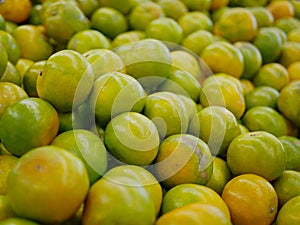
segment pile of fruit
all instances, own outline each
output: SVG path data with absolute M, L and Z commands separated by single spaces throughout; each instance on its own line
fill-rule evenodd
M 0 5 L 0 225 L 7 225 L 196 225 L 300 225 L 300 10 L 300 1 L 293 0 L 63 0 L 1 0 Z

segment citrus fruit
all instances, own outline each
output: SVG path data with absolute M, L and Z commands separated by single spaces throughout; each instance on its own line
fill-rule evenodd
M 125 180 L 121 180 L 120 177 L 127 177 L 132 179 L 136 181 L 135 187 L 138 188 L 145 188 L 145 189 L 149 194 L 151 198 L 154 202 L 156 214 L 157 215 L 159 214 L 161 207 L 162 200 L 163 194 L 162 188 L 158 181 L 151 172 L 144 167 L 132 165 L 123 165 L 119 166 L 116 166 L 111 169 L 104 175 L 105 179 L 107 179 L 113 182 L 115 182 L 119 184 L 123 184 L 124 186 L 128 185 Z
M 180 0 L 188 7 L 189 11 L 204 11 L 204 12 L 209 10 L 210 8 L 211 0 Z
M 206 30 L 211 32 L 213 27 L 213 23 L 211 19 L 203 12 L 197 11 L 192 11 L 185 13 L 185 14 L 178 18 L 178 22 L 182 29 L 185 37 L 190 34 L 198 30 Z
M 294 16 L 294 8 L 291 2 L 289 1 L 271 1 L 266 7 L 272 14 L 273 15 L 275 20 L 277 20 L 281 18 L 292 17 Z
M 94 120 L 94 116 L 91 111 L 91 110 L 87 100 L 85 102 L 81 104 L 70 112 L 63 113 L 59 113 L 59 133 L 75 129 L 83 129 L 87 130 L 91 129 L 95 122 Z
M 84 53 L 90 50 L 95 49 L 110 49 L 111 47 L 111 42 L 105 35 L 100 32 L 96 30 L 89 29 L 85 29 L 87 30 L 80 31 L 73 35 L 70 39 L 67 44 L 67 49 L 74 50 L 80 53 Z
M 0 175 L 1 173 L 0 180 L 0 196 L 2 195 L 6 195 L 7 191 L 7 182 L 6 182 L 8 175 L 12 169 L 18 161 L 18 157 L 8 154 L 4 154 L 6 155 L 0 155 Z
M 257 72 L 253 78 L 253 84 L 256 86 L 268 86 L 273 88 L 279 91 L 286 85 L 289 83 L 289 78 L 287 69 L 281 64 L 273 62 L 274 63 L 268 63 L 263 65 Z
M 214 32 L 215 34 L 224 38 L 233 43 L 237 41 L 246 41 L 250 42 L 251 41 L 256 37 L 257 31 L 257 24 L 255 16 L 248 10 L 245 8 L 241 8 L 237 7 L 226 11 L 216 22 L 214 25 Z
M 2 116 L 0 123 L 0 137 L 1 141 L 8 151 L 13 154 L 19 156 L 23 155 L 26 152 L 35 147 L 49 144 L 53 140 L 57 133 L 59 124 L 58 117 L 57 113 L 53 106 L 47 102 L 39 98 L 25 98 L 19 100 L 13 104 L 8 107 Z
M 150 1 L 146 1 L 140 3 L 133 7 L 129 14 L 127 18 L 131 30 L 145 30 L 148 24 L 153 20 L 158 18 L 165 17 L 165 14 L 162 8 L 158 3 Z
M 128 27 L 127 21 L 125 16 L 119 11 L 113 8 L 109 7 L 99 7 L 91 16 L 91 24 L 92 28 L 99 31 L 105 35 L 106 36 L 112 39 L 116 37 L 117 35 L 127 31 Z
M 44 66 L 43 65 L 43 70 L 38 77 L 37 82 L 37 92 L 39 97 L 50 102 L 60 112 L 64 112 L 71 111 L 73 106 L 75 107 L 84 102 L 88 96 L 93 86 L 94 76 L 92 68 L 87 59 L 77 52 L 73 50 L 61 50 L 51 55 L 47 60 Z
M 23 87 L 27 94 L 31 97 L 38 97 L 36 86 L 38 76 L 42 73 L 43 66 L 45 65 L 46 61 L 47 60 L 41 60 L 43 61 L 38 61 L 33 63 L 26 71 L 24 74 L 23 81 Z
M 182 42 L 183 36 L 183 31 L 180 25 L 173 19 L 165 17 L 166 18 L 159 18 L 151 21 L 147 26 L 145 30 L 146 34 L 149 38 L 151 38 L 163 41 L 170 42 L 178 44 Z
M 251 43 L 242 41 L 239 41 L 234 43 L 234 45 L 240 50 L 243 56 L 244 60 L 244 70 L 241 76 L 242 78 L 251 79 L 260 68 L 262 64 L 262 57 L 260 52 L 256 46 Z
M 229 209 L 231 214 L 231 220 L 233 224 L 253 225 L 251 224 L 264 225 L 271 224 L 275 220 L 278 208 L 278 202 L 276 193 L 272 185 L 264 178 L 254 174 L 245 174 L 234 177 L 230 180 L 226 185 L 222 193 L 222 197 Z
M 194 32 L 193 32 L 185 37 L 182 41 L 181 45 L 186 48 L 193 52 L 197 55 L 199 56 L 204 48 L 214 42 L 214 37 L 212 33 L 208 31 L 204 30 L 198 30 Z
M 42 16 L 42 5 L 40 4 L 33 4 L 32 7 L 29 18 L 28 19 L 28 23 L 34 25 L 41 25 L 42 23 L 41 14 Z
M 286 152 L 287 156 L 287 160 L 285 169 L 288 170 L 293 170 L 300 171 L 300 154 L 299 149 L 298 151 L 300 145 L 300 141 L 298 138 L 290 136 L 280 136 L 282 137 L 278 137 Z
M 34 222 L 34 221 L 22 218 L 16 217 L 11 217 L 13 218 L 9 218 L 2 221 L 1 222 L 2 225 L 38 225 L 38 223 Z
M 33 60 L 28 59 L 24 58 L 20 58 L 17 62 L 15 66 L 19 73 L 21 77 L 22 83 L 23 81 L 24 75 L 27 70 L 34 62 Z M 23 83 L 22 84 L 23 86 Z
M 255 6 L 265 6 L 268 2 L 268 0 L 230 0 L 230 6 L 240 6 L 244 7 Z
M 124 112 L 134 111 L 135 112 L 141 112 L 143 108 L 146 96 L 145 92 L 143 88 L 138 81 L 129 75 L 118 72 L 112 72 L 104 75 L 95 80 L 93 89 L 89 97 L 89 104 L 92 112 L 95 116 L 96 122 L 100 127 L 105 128 L 109 121 L 114 117 Z
M 161 212 L 165 214 L 171 211 L 184 206 L 188 204 L 197 203 L 209 204 L 218 207 L 230 220 L 230 214 L 229 210 L 227 206 L 220 196 L 215 191 L 208 187 L 202 185 L 196 184 L 191 184 L 187 183 L 185 184 L 180 184 L 168 190 L 165 194 L 163 198 Z
M 283 18 L 276 20 L 275 25 L 274 23 L 275 27 L 276 27 L 282 30 L 287 34 L 291 31 L 296 29 L 300 29 L 300 20 L 293 17 L 289 17 L 287 18 Z
M 260 50 L 264 64 L 269 63 L 276 61 L 279 57 L 281 53 L 281 45 L 283 44 L 283 40 L 280 33 L 278 31 L 275 27 L 263 27 L 259 29 L 257 34 L 254 40 L 253 39 L 253 44 Z
M 16 216 L 11 207 L 9 203 L 6 195 L 0 195 L 0 220 L 2 225 L 3 221 L 9 218 L 14 217 Z
M 269 10 L 262 6 L 253 6 L 246 8 L 255 16 L 257 23 L 257 27 L 260 28 L 265 27 L 269 27 L 273 25 L 274 23 L 274 19 L 273 15 Z
M 83 163 L 75 156 L 63 149 L 53 146 L 44 146 L 33 149 L 22 156 L 12 170 L 8 177 L 7 184 L 8 189 L 7 194 L 8 199 L 14 211 L 18 216 L 31 219 L 43 223 L 59 223 L 64 221 L 75 215 L 80 206 L 83 202 L 87 194 L 89 186 L 89 182 L 87 173 Z M 29 203 L 31 207 L 28 207 Z
M 154 171 L 157 176 L 159 181 L 162 182 L 163 186 L 167 188 L 171 188 L 177 185 L 185 183 L 192 183 L 205 185 L 208 181 L 212 175 L 213 163 L 212 165 L 213 158 L 210 152 L 208 145 L 203 141 L 201 139 L 189 134 L 175 134 L 177 135 L 172 135 L 164 139 L 161 143 L 159 149 L 158 154 L 155 161 Z
M 76 4 L 77 3 L 79 7 L 85 15 L 86 17 L 90 18 L 94 11 L 98 9 L 100 6 L 100 5 L 98 0 L 76 0 Z
M 214 11 L 227 6 L 230 1 L 231 0 L 211 0 L 210 9 L 212 11 Z
M 290 31 L 287 35 L 287 41 L 294 42 L 300 42 L 300 28 L 298 29 L 294 29 Z
M 11 21 L 16 23 L 20 23 L 24 22 L 29 18 L 32 7 L 32 4 L 30 0 L 5 0 L 0 3 L 0 13 L 5 19 L 6 20 Z
M 213 170 L 212 175 L 207 184 L 205 185 L 208 187 L 209 187 L 215 191 L 220 195 L 221 195 L 224 188 L 226 184 L 231 178 L 231 173 L 227 165 L 227 162 L 223 159 L 218 157 L 214 157 L 213 162 Z
M 300 220 L 298 214 L 298 213 L 300 209 L 300 196 L 298 196 L 291 199 L 283 205 L 279 211 L 277 216 L 276 223 L 278 225 L 284 225 L 288 224 L 291 225 L 295 225 L 299 224 Z
M 209 106 L 199 111 L 192 121 L 189 128 L 189 133 L 199 137 L 199 138 L 207 143 L 212 154 L 215 155 L 223 155 L 226 151 L 228 146 L 233 139 L 240 134 L 240 130 L 238 125 L 237 120 L 233 113 L 224 107 L 218 106 Z
M 94 73 L 94 78 L 95 80 L 99 77 L 107 73 L 113 72 L 117 71 L 122 73 L 126 73 L 125 66 L 122 60 L 117 54 L 112 51 L 108 49 L 93 49 L 83 53 L 83 56 L 87 58 L 93 69 Z
M 243 94 L 241 88 L 231 79 L 225 78 L 221 76 L 214 75 L 206 79 L 203 84 L 200 93 L 200 102 L 204 107 L 211 106 L 220 106 L 225 107 L 234 114 L 237 119 L 240 119 L 244 113 L 245 109 L 245 102 Z M 238 82 L 240 81 L 236 79 Z
M 88 130 L 78 129 L 71 130 L 58 134 L 51 143 L 51 145 L 63 148 L 67 150 L 79 158 L 83 161 L 87 171 L 89 177 L 90 183 L 94 183 L 98 179 L 106 172 L 107 166 L 107 162 L 106 149 L 101 140 L 97 135 L 92 132 Z
M 290 81 L 300 80 L 300 61 L 296 61 L 298 62 L 294 62 L 290 64 L 287 68 L 288 73 Z
M 214 73 L 226 73 L 238 78 L 240 78 L 244 70 L 244 61 L 243 56 L 240 50 L 236 47 L 235 46 L 225 42 L 216 42 L 209 45 L 201 51 L 200 57 L 207 65 L 212 71 Z
M 21 53 L 21 57 L 35 61 L 37 61 L 46 60 L 54 51 L 54 50 L 53 46 L 49 43 L 48 38 L 47 36 L 46 38 L 45 30 L 43 26 L 37 26 L 26 24 L 28 25 L 23 25 L 19 26 L 14 30 L 12 34 L 18 44 L 20 48 Z
M 4 45 L 0 43 L 0 66 L 1 64 L 0 69 L 0 78 L 2 77 L 6 69 L 8 61 L 8 57 L 7 52 L 4 46 L 2 46 Z
M 291 82 L 284 87 L 281 91 L 277 102 L 277 106 L 280 112 L 289 120 L 293 123 L 295 127 L 299 128 L 300 126 L 300 120 L 299 116 L 300 110 L 300 103 L 299 98 L 300 92 L 299 94 L 300 86 L 300 81 L 293 81 L 295 82 Z
M 139 3 L 143 2 L 143 0 L 133 0 L 135 1 L 129 0 L 124 0 L 121 2 L 118 0 L 99 0 L 100 7 L 106 6 L 107 7 L 111 7 L 116 9 L 123 13 L 125 15 L 127 15 L 131 10 L 131 9 Z
M 9 61 L 8 61 L 5 72 L 4 73 L 0 79 L 1 82 L 8 82 L 13 83 L 21 87 L 22 85 L 22 79 L 21 75 L 14 64 L 13 64 Z
M 181 207 L 180 207 L 165 214 L 158 218 L 155 225 L 177 225 L 181 224 L 198 225 L 203 225 L 207 224 L 216 225 L 230 225 L 231 223 L 227 216 L 217 207 L 210 204 L 196 203 L 192 203 Z
M 189 119 L 187 116 L 187 111 L 183 103 L 181 98 L 176 94 L 169 92 L 157 92 L 147 96 L 143 110 L 143 114 L 153 121 L 159 133 L 160 139 L 164 139 L 164 138 L 174 134 L 186 133 L 188 127 Z
M 164 78 L 167 76 L 171 63 L 171 57 L 169 49 L 161 41 L 149 38 L 138 41 L 120 46 L 112 50 L 120 56 L 124 63 L 125 64 L 126 72 L 135 78 L 147 89 L 147 88 L 151 89 L 156 86 L 164 80 L 159 78 Z
M 243 124 L 251 131 L 266 131 L 278 137 L 278 136 L 282 136 L 287 134 L 287 127 L 282 115 L 272 108 L 267 106 L 255 106 L 246 111 L 242 119 Z
M 145 37 L 146 39 L 146 35 L 144 31 L 136 30 L 129 30 L 129 31 L 122 33 L 116 36 L 112 41 L 112 47 L 114 48 L 124 44 L 127 44 L 144 39 Z
M 182 1 L 178 0 L 158 0 L 157 2 L 162 8 L 166 16 L 168 17 L 176 20 L 183 15 L 188 12 L 188 8 L 187 7 Z
M 174 68 L 174 67 L 190 74 L 194 77 L 199 81 L 202 77 L 203 73 L 202 68 L 202 63 L 199 59 L 199 57 L 190 52 L 180 48 L 181 49 L 177 50 L 171 51 L 171 56 L 172 66 L 170 69 Z M 167 78 L 169 79 L 168 75 Z
M 145 116 L 139 113 L 133 112 L 126 112 L 128 113 L 123 113 L 113 118 L 108 124 L 105 130 L 104 135 L 104 142 L 109 152 L 120 161 L 128 164 L 139 165 L 143 166 L 151 164 L 155 158 L 157 154 L 159 146 L 160 141 L 158 132 L 156 127 L 154 123 L 149 119 Z
M 242 134 L 235 138 L 230 144 L 227 150 L 227 160 L 228 166 L 233 175 L 238 175 L 242 174 L 251 173 L 256 174 L 263 177 L 269 181 L 274 180 L 279 177 L 284 170 L 286 165 L 287 158 L 286 153 L 280 141 L 273 135 L 267 132 L 263 131 L 258 131 L 254 132 L 250 132 L 245 134 Z
M 83 30 L 90 28 L 91 24 L 84 14 L 80 9 L 75 2 L 71 1 L 58 1 L 50 4 L 45 10 L 42 15 L 42 24 L 45 28 L 47 35 L 55 40 L 57 43 L 66 44 L 71 37 L 76 33 Z
M 19 86 L 13 83 L 7 82 L 0 82 L 0 119 L 7 108 L 12 104 L 20 99 L 27 98 L 28 96 L 26 92 Z
M 274 181 L 273 185 L 277 194 L 279 202 L 279 207 L 283 206 L 286 202 L 292 198 L 300 195 L 300 172 L 298 171 L 290 170 L 286 170 Z
M 279 91 L 269 86 L 260 86 L 256 87 L 251 91 L 245 95 L 246 108 L 247 110 L 256 106 L 267 106 L 275 109 L 277 106 L 277 102 L 279 95 Z
M 20 48 L 16 40 L 13 35 L 5 31 L 1 30 L 0 31 L 0 42 L 5 48 L 7 53 L 8 59 L 11 63 L 15 65 L 19 59 L 21 55 Z
M 300 61 L 300 43 L 296 42 L 284 42 L 282 46 L 282 52 L 279 58 L 279 63 L 286 67 L 287 67 L 291 64 L 295 62 Z
M 0 14 L 0 30 L 6 30 L 6 22 L 3 16 Z
M 178 94 L 179 98 L 181 98 L 182 102 L 184 105 L 186 109 L 186 115 L 188 116 L 189 124 L 190 124 L 192 120 L 197 113 L 198 111 L 199 105 L 197 105 L 195 101 L 193 101 L 190 97 L 183 95 Z
M 85 204 L 82 220 L 82 225 L 105 224 L 122 224 L 126 225 L 133 224 L 139 224 L 152 225 L 155 221 L 156 215 L 154 202 L 149 193 L 140 182 L 130 176 L 118 176 L 111 180 L 110 178 L 102 178 L 92 185 L 88 194 Z
M 186 72 L 182 70 L 174 68 L 170 70 L 168 78 L 159 86 L 157 90 L 160 91 L 166 91 L 171 92 L 189 97 L 195 101 L 196 102 L 198 101 L 201 88 L 200 84 L 196 78 L 189 73 Z
M 242 86 L 242 92 L 245 97 L 248 93 L 249 93 L 254 90 L 255 87 L 254 86 L 252 82 L 253 81 L 251 81 L 247 79 L 242 79 L 244 78 L 240 79 L 240 82 Z

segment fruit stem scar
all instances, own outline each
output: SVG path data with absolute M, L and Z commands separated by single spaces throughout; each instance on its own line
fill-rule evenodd
M 39 74 L 39 76 L 42 76 L 43 72 L 41 71 Z M 0 0 L 0 1 L 1 1 L 2 0 Z
M 39 164 L 35 166 L 35 169 L 38 171 L 40 171 L 41 167 Z

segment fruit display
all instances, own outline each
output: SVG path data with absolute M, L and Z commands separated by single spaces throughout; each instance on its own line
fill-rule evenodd
M 212 225 L 300 225 L 300 1 L 294 0 L 1 0 L 0 5 L 0 225 Z

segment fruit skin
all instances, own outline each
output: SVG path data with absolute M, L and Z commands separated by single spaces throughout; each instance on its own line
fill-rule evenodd
M 227 150 L 227 162 L 230 170 L 234 175 L 238 175 L 247 173 L 251 173 L 256 174 L 263 177 L 269 181 L 273 181 L 281 175 L 285 168 L 287 158 L 286 153 L 280 141 L 273 135 L 267 132 L 263 131 L 257 131 L 255 132 L 251 132 L 237 136 L 230 144 Z
M 272 185 L 265 179 L 261 177 L 254 174 L 244 174 L 235 177 L 228 182 L 225 187 L 222 193 L 222 197 L 225 202 L 229 208 L 231 215 L 231 220 L 233 224 L 254 225 L 252 224 L 262 225 L 266 225 L 271 224 L 274 220 L 276 216 L 278 208 L 278 202 L 276 193 Z
M 230 143 L 234 138 L 240 134 L 240 129 L 236 117 L 229 110 L 224 107 L 218 106 L 209 106 L 199 111 L 192 121 L 189 128 L 189 133 L 193 134 L 193 135 L 197 136 L 208 144 L 210 150 L 213 155 L 223 155 L 226 151 Z
M 235 46 L 225 42 L 216 42 L 212 44 L 211 44 L 205 48 L 202 51 L 200 56 L 205 63 L 209 66 L 213 73 L 218 73 L 220 72 L 229 74 L 237 78 L 240 78 L 244 70 L 244 61 L 243 56 L 240 50 L 236 47 Z
M 289 170 L 285 170 L 281 175 L 281 176 L 276 179 L 273 183 L 274 188 L 277 193 L 280 208 L 282 206 L 288 201 L 294 197 L 299 196 L 300 194 L 300 173 L 299 171 Z
M 166 137 L 176 134 L 184 133 L 188 130 L 189 119 L 187 115 L 188 114 L 182 99 L 176 94 L 169 92 L 157 92 L 147 96 L 143 110 L 143 114 L 153 121 L 159 133 L 160 139 L 162 140 Z
M 143 186 L 133 178 L 126 176 L 120 176 L 112 180 L 104 177 L 99 180 L 91 187 L 86 200 L 82 220 L 82 225 L 86 225 L 103 224 L 103 225 L 116 224 L 131 225 L 129 224 L 152 225 L 155 221 L 155 205 L 149 194 Z
M 0 80 L 3 75 L 7 67 L 8 59 L 8 55 L 6 49 L 3 44 L 0 43 L 0 53 L 1 51 L 0 60 Z
M 280 136 L 287 135 L 287 128 L 283 116 L 274 109 L 267 106 L 256 106 L 252 108 L 248 110 L 247 110 L 242 119 L 242 123 L 251 131 L 266 131 L 273 135 L 277 137 Z
M 155 225 L 179 225 L 183 224 L 196 225 L 204 225 L 208 224 L 215 225 L 231 225 L 231 223 L 227 216 L 217 207 L 210 204 L 192 203 L 173 210 L 163 215 L 157 219 Z
M 88 175 L 83 163 L 75 156 L 61 148 L 53 146 L 44 146 L 33 149 L 21 157 L 9 175 L 7 182 L 8 189 L 7 194 L 8 199 L 14 211 L 18 216 L 31 219 L 43 223 L 60 223 L 72 217 L 77 211 L 84 200 L 88 192 L 89 184 Z
M 137 112 L 141 112 L 144 106 L 144 102 L 146 97 L 145 91 L 139 82 L 135 79 L 129 75 L 118 72 L 111 72 L 99 77 L 95 80 L 93 88 L 88 100 L 90 105 L 91 111 L 95 116 L 96 122 L 100 127 L 104 129 L 112 118 L 116 116 L 121 113 L 126 112 L 132 111 Z
M 148 168 L 132 165 L 120 165 L 122 166 L 118 166 L 114 167 L 107 172 L 104 176 L 107 179 L 122 184 L 126 186 L 126 180 L 120 180 L 119 177 L 127 177 L 132 179 L 139 183 L 140 187 L 144 187 L 145 189 L 149 194 L 151 198 L 154 202 L 156 214 L 157 216 L 160 212 L 163 194 L 163 192 L 162 188 L 160 184 L 156 178 L 152 173 L 151 170 L 147 170 Z
M 6 195 L 7 191 L 7 183 L 6 181 L 9 174 L 12 169 L 18 161 L 19 158 L 10 154 L 1 154 L 0 157 L 0 175 L 1 173 L 0 180 L 0 196 L 2 195 Z M 1 220 L 1 213 L 0 214 L 0 222 Z M 1 210 L 0 211 L 1 212 L 2 212 Z
M 300 93 L 300 81 L 293 81 L 295 82 L 291 82 L 282 89 L 279 96 L 277 103 L 277 106 L 279 110 L 286 118 L 292 122 L 295 127 L 300 128 L 300 116 L 299 118 L 300 110 L 300 97 L 299 99 Z
M 149 119 L 145 116 L 139 113 L 133 112 L 126 112 L 128 113 L 123 113 L 115 117 L 110 121 L 106 127 L 104 134 L 104 142 L 111 154 L 119 160 L 125 163 L 130 164 L 143 166 L 150 165 L 155 158 L 157 154 L 159 146 L 160 141 L 158 132 L 156 127 L 154 123 Z
M 169 137 L 163 140 L 160 146 L 158 154 L 156 158 L 155 163 L 154 169 L 156 174 L 158 178 L 166 188 L 170 188 L 183 183 L 192 183 L 205 185 L 211 177 L 212 173 L 213 166 L 212 162 L 213 158 L 208 147 L 206 143 L 200 139 L 192 135 L 186 134 L 176 134 Z
M 11 217 L 13 218 L 9 218 L 5 220 L 1 221 L 1 225 L 39 225 L 39 224 L 33 221 L 26 219 L 15 217 Z
M 28 96 L 26 92 L 22 88 L 15 84 L 10 82 L 0 82 L 0 120 L 7 107 L 8 107 L 12 104 L 20 99 L 27 98 Z
M 38 96 L 42 99 L 49 101 L 59 112 L 68 112 L 72 111 L 73 107 L 76 107 L 82 103 L 86 100 L 92 88 L 94 79 L 94 74 L 92 68 L 87 59 L 77 52 L 72 50 L 61 50 L 51 55 L 47 60 L 43 68 L 42 73 L 38 76 L 37 83 L 37 90 Z
M 132 76 L 140 82 L 146 90 L 149 89 L 151 90 L 164 81 L 168 74 L 171 64 L 171 56 L 168 48 L 161 41 L 149 38 L 138 41 L 120 46 L 112 50 L 120 56 L 124 63 L 125 64 L 126 72 Z
M 202 185 L 185 183 L 187 184 L 181 184 L 177 185 L 166 192 L 163 199 L 161 211 L 163 215 L 171 211 L 184 206 L 188 204 L 197 203 L 210 204 L 217 207 L 230 219 L 230 214 L 229 210 L 227 206 L 220 196 L 212 189 Z
M 45 60 L 53 54 L 54 50 L 53 46 L 49 43 L 45 30 L 43 26 L 37 26 L 26 24 L 27 25 L 18 26 L 13 32 L 13 36 L 18 44 L 20 48 L 22 58 L 30 59 L 34 61 L 38 61 Z
M 224 38 L 232 43 L 239 41 L 246 41 L 251 42 L 255 37 L 257 33 L 257 22 L 255 16 L 248 10 L 244 8 L 236 7 L 237 8 L 232 8 L 224 13 L 215 23 L 214 26 L 214 32 L 215 34 Z
M 300 145 L 300 141 L 298 138 L 291 136 L 281 136 L 277 138 L 281 141 L 281 142 L 287 154 L 287 157 L 286 170 L 292 170 L 299 171 L 300 173 L 300 153 L 299 149 Z
M 30 97 L 30 98 L 21 99 L 10 106 L 4 113 L 0 121 L 0 137 L 1 141 L 8 151 L 13 154 L 18 156 L 22 155 L 33 148 L 49 144 L 54 138 L 57 134 L 59 125 L 59 121 L 57 112 L 52 105 L 45 101 L 39 98 Z
M 42 25 L 45 27 L 47 35 L 55 40 L 59 44 L 66 44 L 69 39 L 76 33 L 83 30 L 90 28 L 91 25 L 89 20 L 85 16 L 84 14 L 76 4 L 76 2 L 70 1 L 57 1 L 59 2 L 54 2 L 49 5 L 45 10 L 42 15 Z
M 7 1 L 2 1 L 0 5 L 0 13 L 5 19 L 6 20 L 16 23 L 20 23 L 24 22 L 29 18 L 32 7 L 32 2 L 29 0 L 9 0 Z
M 283 205 L 279 212 L 277 216 L 276 223 L 278 225 L 298 225 L 300 222 L 299 214 L 300 206 L 300 196 L 298 196 L 291 199 Z
M 92 132 L 87 130 L 79 129 L 67 131 L 56 136 L 51 143 L 51 145 L 63 148 L 67 150 L 79 158 L 83 161 L 86 168 L 89 176 L 89 180 L 91 184 L 97 180 L 106 172 L 107 166 L 107 156 L 106 149 L 100 138 Z

